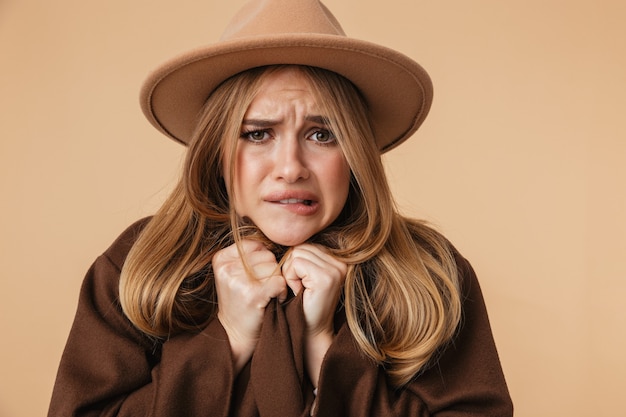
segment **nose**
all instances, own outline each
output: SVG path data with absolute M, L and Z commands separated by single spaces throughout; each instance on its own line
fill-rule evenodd
M 276 149 L 274 161 L 274 175 L 275 179 L 284 181 L 288 183 L 294 183 L 308 178 L 310 173 L 307 167 L 306 162 L 305 150 L 303 149 L 301 144 L 296 137 L 292 137 L 286 140 L 282 140 Z

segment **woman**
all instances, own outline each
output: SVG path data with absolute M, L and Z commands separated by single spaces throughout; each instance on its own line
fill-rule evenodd
M 422 122 L 432 101 L 429 77 L 417 63 L 389 49 L 346 37 L 332 14 L 320 2 L 267 0 L 248 3 L 232 21 L 221 42 L 170 61 L 149 78 L 142 92 L 144 111 L 152 123 L 167 135 L 189 146 L 183 177 L 157 214 L 130 227 L 93 265 L 82 287 L 78 310 L 58 374 L 49 415 L 254 416 L 426 416 L 512 416 L 512 408 L 479 289 L 471 267 L 443 237 L 423 223 L 402 217 L 395 209 L 379 155 L 406 140 Z

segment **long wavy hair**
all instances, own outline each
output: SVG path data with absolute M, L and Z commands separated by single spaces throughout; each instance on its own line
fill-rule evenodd
M 428 364 L 440 348 L 453 337 L 461 316 L 459 279 L 452 249 L 446 239 L 425 223 L 402 216 L 395 206 L 369 121 L 366 103 L 352 83 L 333 72 L 311 67 L 297 67 L 308 79 L 321 109 L 329 119 L 331 127 L 351 168 L 351 180 L 348 198 L 343 211 L 331 226 L 312 237 L 310 241 L 327 246 L 335 256 L 349 265 L 344 287 L 343 298 L 347 323 L 360 349 L 385 369 L 395 386 L 405 385 Z M 230 158 L 231 175 L 234 175 L 234 153 L 245 113 L 267 75 L 286 66 L 269 66 L 246 71 L 225 81 L 208 98 L 188 150 L 182 176 L 171 194 L 145 227 L 129 253 L 122 270 L 120 282 L 120 300 L 124 313 L 136 327 L 149 336 L 163 338 L 184 331 L 198 331 L 217 315 L 217 299 L 210 260 L 216 252 L 245 238 L 262 239 L 279 259 L 290 249 L 274 245 L 253 225 L 242 223 L 228 197 L 235 194 L 226 188 L 223 178 L 223 158 Z

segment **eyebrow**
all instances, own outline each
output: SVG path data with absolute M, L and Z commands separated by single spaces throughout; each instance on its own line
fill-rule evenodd
M 277 124 L 281 121 L 277 119 L 244 119 L 242 122 L 243 125 L 251 125 L 261 127 L 269 127 Z M 327 126 L 331 123 L 327 117 L 316 115 L 312 115 L 310 116 L 306 116 L 305 119 L 307 121 Z
M 305 120 L 315 123 L 321 124 L 324 125 L 328 125 L 330 124 L 330 120 L 326 117 L 322 116 L 308 116 L 304 118 L 306 119 Z

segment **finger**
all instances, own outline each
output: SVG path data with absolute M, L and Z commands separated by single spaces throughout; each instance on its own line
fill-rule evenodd
M 332 266 L 338 270 L 343 272 L 347 271 L 347 265 L 342 261 L 333 256 L 325 246 L 313 244 L 302 244 L 293 248 L 292 252 L 292 256 L 308 259 L 318 265 L 328 264 L 328 265 Z
M 241 259 L 240 249 L 236 244 L 232 244 L 218 251 L 213 255 L 212 262 L 218 264 L 230 262 L 237 259 Z M 251 253 L 255 251 L 260 251 L 259 242 L 247 241 L 241 241 L 241 253 Z
M 238 243 L 234 243 L 219 252 L 223 252 L 224 256 L 232 259 L 235 258 L 239 258 L 243 255 L 248 255 L 259 252 L 266 253 L 264 252 L 271 253 L 265 246 L 262 242 L 257 241 L 253 240 L 245 239 Z
M 248 241 L 244 241 L 241 255 L 236 247 L 233 245 L 219 251 L 213 257 L 212 262 L 215 269 L 225 268 L 230 271 L 242 268 L 256 277 L 266 277 L 274 273 L 279 267 L 274 254 L 262 245 L 257 245 L 258 242 Z M 267 265 L 272 265 L 272 270 L 261 272 L 261 269 L 266 270 Z M 257 273 L 254 272 L 256 268 Z
M 293 279 L 289 279 L 285 278 L 285 281 L 287 285 L 292 291 L 296 297 L 304 288 L 302 282 L 299 278 Z
M 278 265 L 275 261 L 273 262 L 267 262 L 259 263 L 251 265 L 253 277 L 250 277 L 258 280 L 262 280 L 267 279 L 275 275 L 281 275 L 280 270 Z
M 247 262 L 251 264 L 255 263 L 268 262 L 277 262 L 274 254 L 269 250 L 264 248 L 263 250 L 255 250 L 251 252 L 245 253 L 243 255 Z
M 266 279 L 260 284 L 262 287 L 262 291 L 264 295 L 265 301 L 265 306 L 273 298 L 277 298 L 280 303 L 285 302 L 287 295 L 287 287 L 286 282 L 282 275 L 273 275 Z
M 294 285 L 299 286 L 302 291 L 310 288 L 313 286 L 321 288 L 331 285 L 332 281 L 335 281 L 333 277 L 337 277 L 340 274 L 333 268 L 329 270 L 327 265 L 320 266 L 319 264 L 303 257 L 296 257 L 290 264 L 289 268 L 283 272 L 283 274 L 288 283 L 294 283 Z
M 293 268 L 293 258 L 290 252 L 282 266 L 282 274 L 285 280 L 287 285 L 293 292 L 297 296 L 304 288 L 300 278 Z
M 306 288 L 310 288 L 313 286 L 320 288 L 328 288 L 344 282 L 347 271 L 347 265 L 333 257 L 332 255 L 309 244 L 308 247 L 299 247 L 291 252 L 288 262 L 283 270 L 283 274 L 288 281 L 288 283 L 299 278 L 300 282 L 296 285 L 300 285 Z

